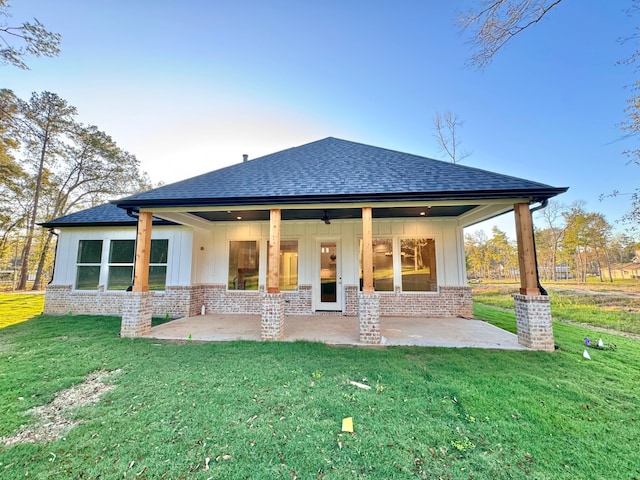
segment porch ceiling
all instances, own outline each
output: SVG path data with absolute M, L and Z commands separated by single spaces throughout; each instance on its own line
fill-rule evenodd
M 381 208 L 373 208 L 373 217 L 378 218 L 445 217 L 458 217 L 474 209 L 478 205 L 442 205 L 436 206 L 387 207 Z M 282 220 L 322 220 L 326 216 L 329 220 L 350 219 L 361 219 L 362 208 L 333 208 L 323 209 L 319 208 L 305 209 L 284 209 L 282 211 Z M 243 220 L 252 221 L 269 221 L 270 211 L 266 210 L 200 211 L 187 213 L 211 222 Z

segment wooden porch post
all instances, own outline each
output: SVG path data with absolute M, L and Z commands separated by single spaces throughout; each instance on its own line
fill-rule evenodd
M 152 229 L 152 212 L 139 212 L 136 246 L 136 250 L 134 272 L 133 292 L 145 292 L 149 291 L 148 279 L 150 258 L 151 237 Z
M 363 241 L 363 283 L 362 292 L 358 294 L 359 330 L 359 338 L 361 343 L 374 344 L 379 344 L 381 340 L 380 327 L 380 312 L 379 295 L 375 293 L 373 278 L 373 251 L 372 244 L 373 240 L 372 229 L 372 207 L 362 207 Z
M 284 333 L 285 304 L 284 295 L 281 293 L 279 285 L 280 281 L 280 247 L 281 225 L 281 209 L 270 209 L 270 229 L 268 255 L 267 291 L 262 300 L 261 335 L 261 340 L 277 340 L 281 339 Z
M 124 300 L 120 336 L 125 337 L 138 337 L 150 333 L 153 310 L 153 292 L 149 292 L 148 280 L 150 257 L 152 222 L 152 212 L 139 212 L 136 242 L 136 249 L 132 292 L 127 294 Z
M 280 291 L 279 285 L 280 279 L 280 248 L 281 226 L 281 209 L 270 209 L 270 232 L 268 258 L 269 263 L 267 283 L 267 293 L 279 293 Z
M 373 240 L 372 235 L 372 207 L 362 207 L 363 239 L 363 285 L 362 294 L 370 294 L 374 293 L 373 270 L 373 248 L 372 244 Z
M 540 295 L 537 279 L 537 266 L 535 258 L 535 249 L 533 235 L 533 226 L 531 212 L 527 203 L 518 203 L 514 205 L 514 211 L 516 227 L 516 232 L 521 285 L 520 290 L 520 294 L 525 295 Z

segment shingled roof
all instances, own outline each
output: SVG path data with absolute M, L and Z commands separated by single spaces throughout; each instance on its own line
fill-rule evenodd
M 327 202 L 351 202 L 362 201 L 373 202 L 413 200 L 466 200 L 512 198 L 529 198 L 533 201 L 540 201 L 564 192 L 567 188 L 558 188 L 532 181 L 415 155 L 329 137 L 325 139 L 288 149 L 114 201 L 120 207 L 127 208 L 179 206 L 258 205 Z
M 63 216 L 47 222 L 41 223 L 39 225 L 46 228 L 72 227 L 87 226 L 137 226 L 137 219 L 133 216 L 129 216 L 126 210 L 118 207 L 113 204 L 108 203 Z M 153 225 L 175 225 L 175 223 L 160 219 L 154 217 Z

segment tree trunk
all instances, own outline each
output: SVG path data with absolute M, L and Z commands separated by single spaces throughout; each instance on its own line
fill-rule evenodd
M 600 255 L 597 249 L 595 250 L 596 258 L 596 263 L 600 280 L 602 283 L 604 280 L 602 273 L 602 269 L 600 259 Z
M 20 275 L 20 279 L 16 290 L 25 290 L 28 278 L 29 268 L 29 259 L 35 228 L 39 203 L 44 164 L 48 143 L 49 133 L 47 129 L 44 136 L 40 156 L 39 165 L 35 188 L 33 208 L 22 255 Z
M 48 252 L 50 247 L 50 243 L 53 236 L 53 234 L 50 230 L 44 242 L 38 265 L 32 290 L 37 291 L 42 290 L 42 276 Z
M 608 249 L 605 248 L 605 257 L 607 265 L 609 276 L 610 282 L 613 283 L 613 278 L 612 274 L 610 258 L 609 256 Z
M 554 245 L 551 254 L 552 254 L 551 258 L 552 268 L 551 277 L 554 282 L 558 281 L 557 274 L 557 242 L 554 242 Z

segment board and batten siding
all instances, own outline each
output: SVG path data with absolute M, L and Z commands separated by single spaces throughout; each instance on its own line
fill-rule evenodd
M 282 223 L 281 240 L 298 240 L 299 258 L 299 285 L 312 285 L 319 274 L 319 263 L 318 242 L 325 240 L 337 240 L 340 246 L 342 273 L 342 284 L 359 285 L 359 242 L 362 237 L 362 224 L 360 220 L 333 220 L 327 225 L 319 221 L 290 221 Z M 211 230 L 207 231 L 197 229 L 194 233 L 192 280 L 193 284 L 226 284 L 228 279 L 229 242 L 236 240 L 254 240 L 259 242 L 260 285 L 266 285 L 267 263 L 267 244 L 269 236 L 269 222 L 227 222 L 213 224 Z M 428 219 L 406 220 L 373 220 L 373 238 L 394 238 L 394 251 L 399 251 L 399 240 L 403 238 L 434 238 L 436 243 L 436 264 L 438 285 L 466 286 L 466 278 L 464 250 L 462 229 L 455 220 Z M 400 278 L 400 263 L 397 262 L 395 275 Z
M 107 267 L 109 256 L 109 240 L 136 240 L 136 227 L 118 227 L 114 228 L 96 227 L 81 227 L 79 228 L 63 228 L 59 234 L 52 285 L 75 285 L 78 246 L 80 240 L 103 240 L 102 257 L 102 266 L 99 285 L 106 286 L 108 273 Z M 152 229 L 152 239 L 168 239 L 167 273 L 166 284 L 169 286 L 190 284 L 193 241 L 193 230 L 187 227 L 159 226 Z
M 198 228 L 161 226 L 153 228 L 152 239 L 169 239 L 169 246 L 166 285 L 171 286 L 181 286 L 205 284 L 227 284 L 229 242 L 235 240 L 255 240 L 259 242 L 260 272 L 260 285 L 266 285 L 267 244 L 269 233 L 269 222 L 216 223 L 208 230 Z M 298 240 L 299 256 L 299 284 L 313 284 L 319 274 L 318 241 L 337 240 L 340 246 L 342 273 L 342 284 L 359 284 L 359 242 L 362 237 L 362 225 L 360 220 L 333 220 L 330 225 L 315 221 L 297 221 L 283 222 L 281 238 L 285 240 Z M 454 220 L 373 220 L 373 238 L 391 238 L 398 239 L 394 245 L 396 252 L 401 238 L 433 238 L 436 242 L 437 279 L 439 285 L 466 285 L 466 276 L 462 230 Z M 114 228 L 83 227 L 62 229 L 59 237 L 53 285 L 74 285 L 75 281 L 78 244 L 80 240 L 103 240 L 102 265 L 107 266 L 109 252 L 107 240 L 135 239 L 135 227 L 122 227 Z M 100 285 L 107 285 L 107 268 L 102 268 Z M 400 279 L 399 262 L 395 276 Z

